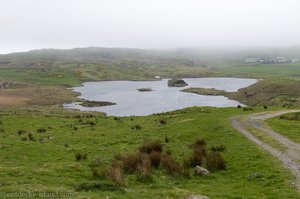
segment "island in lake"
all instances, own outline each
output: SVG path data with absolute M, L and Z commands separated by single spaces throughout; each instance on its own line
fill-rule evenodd
M 168 80 L 168 86 L 171 87 L 181 87 L 188 86 L 188 84 L 182 79 L 173 78 L 173 79 Z
M 116 105 L 116 103 L 103 101 L 89 101 L 87 100 L 79 104 L 82 106 L 85 107 L 96 107 L 105 106 Z
M 147 87 L 149 88 L 142 88 L 136 89 L 140 92 L 146 92 L 153 91 L 151 87 Z

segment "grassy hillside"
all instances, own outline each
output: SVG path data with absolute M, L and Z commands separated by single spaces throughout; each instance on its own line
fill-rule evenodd
M 20 109 L 0 111 L 0 126 L 1 130 L 0 151 L 1 162 L 0 173 L 0 192 L 28 191 L 35 192 L 71 192 L 73 198 L 107 198 L 182 198 L 192 193 L 209 196 L 211 198 L 229 199 L 236 198 L 300 198 L 299 193 L 293 188 L 289 186 L 295 178 L 274 158 L 265 152 L 232 128 L 229 123 L 228 118 L 233 115 L 249 113 L 236 108 L 207 108 L 191 108 L 169 113 L 143 117 L 126 117 L 122 118 L 104 117 L 98 114 L 84 113 L 55 109 L 49 110 Z M 223 145 L 226 149 L 221 153 L 227 163 L 226 169 L 214 171 L 207 177 L 192 176 L 193 169 L 188 170 L 191 174 L 190 178 L 169 176 L 161 167 L 153 172 L 151 181 L 140 181 L 135 174 L 126 174 L 127 186 L 118 190 L 107 185 L 110 181 L 91 174 L 91 165 L 98 165 L 100 169 L 108 167 L 118 154 L 135 151 L 146 140 L 159 140 L 163 144 L 165 151 L 170 151 L 175 160 L 180 162 L 192 153 L 188 146 L 198 137 L 206 140 L 209 148 L 214 145 Z M 103 185 L 96 187 L 94 191 L 75 191 L 75 187 L 83 183 Z M 77 153 L 85 154 L 86 159 L 76 161 L 75 157 Z M 258 107 L 255 111 L 263 111 Z
M 189 88 L 181 91 L 188 92 L 203 95 L 222 95 L 230 98 L 231 99 L 236 100 L 244 104 L 251 106 L 300 106 L 300 80 L 284 79 L 268 79 L 266 80 L 261 80 L 254 84 L 249 86 L 250 87 L 240 89 L 236 92 L 226 92 L 222 90 L 211 89 L 201 88 Z
M 273 78 L 286 77 L 296 79 L 300 79 L 300 63 L 289 63 L 287 64 L 273 64 L 267 65 L 269 64 L 249 65 L 243 65 L 231 66 L 221 69 L 218 74 L 224 76 L 246 77 L 253 78 L 253 77 L 258 78 Z
M 266 105 L 295 106 L 300 106 L 300 81 L 296 80 L 282 79 L 271 79 L 267 80 L 258 81 L 257 83 L 250 86 L 246 88 L 239 89 L 238 92 L 232 93 L 228 95 L 231 99 L 234 99 L 242 103 L 249 105 L 261 106 Z
M 105 48 L 80 48 L 82 49 L 60 50 L 49 49 L 47 50 L 38 50 L 21 53 L 16 53 L 5 55 L 0 55 L 0 79 L 5 80 L 11 80 L 40 85 L 57 85 L 72 86 L 77 85 L 81 82 L 95 80 L 137 80 L 154 79 L 155 76 L 168 77 L 178 76 L 181 77 L 194 77 L 209 76 L 213 71 L 208 68 L 204 64 L 199 61 L 190 59 L 185 55 L 172 52 L 157 51 L 133 49 Z

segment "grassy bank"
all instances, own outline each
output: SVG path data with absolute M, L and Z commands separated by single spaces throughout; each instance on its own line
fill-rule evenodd
M 268 125 L 275 131 L 290 139 L 299 144 L 300 144 L 300 114 L 298 113 L 291 113 L 278 117 L 272 118 L 267 120 Z
M 261 80 L 254 84 L 248 87 L 239 89 L 237 92 L 226 92 L 222 90 L 211 89 L 201 88 L 190 88 L 182 90 L 185 92 L 189 92 L 198 94 L 203 95 L 222 95 L 250 106 L 287 106 L 285 107 L 294 106 L 300 106 L 300 80 L 284 79 L 268 79 L 266 80 Z
M 300 197 L 295 188 L 288 186 L 295 180 L 290 173 L 282 167 L 278 160 L 268 154 L 233 129 L 227 120 L 230 116 L 250 113 L 236 108 L 190 108 L 170 113 L 143 117 L 126 117 L 122 118 L 110 117 L 104 117 L 98 114 L 82 113 L 57 109 L 49 110 L 20 109 L 1 111 L 0 116 L 1 139 L 0 146 L 1 165 L 0 170 L 0 192 L 24 191 L 73 192 L 75 198 L 85 197 L 94 198 L 145 198 L 183 198 L 192 193 L 209 196 L 215 198 L 296 198 Z M 212 172 L 209 177 L 197 177 L 193 175 L 189 178 L 168 176 L 163 170 L 159 169 L 152 174 L 153 181 L 147 183 L 139 181 L 134 174 L 126 175 L 127 185 L 123 191 L 109 191 L 104 186 L 98 190 L 86 192 L 82 191 L 75 192 L 73 188 L 83 183 L 104 183 L 107 179 L 96 179 L 91 175 L 90 163 L 98 159 L 101 169 L 109 166 L 117 154 L 135 151 L 146 140 L 158 140 L 162 142 L 164 149 L 170 151 L 175 160 L 181 161 L 191 153 L 189 146 L 196 138 L 201 138 L 206 140 L 209 146 L 222 144 L 227 149 L 221 153 L 227 163 L 226 170 Z M 86 154 L 86 160 L 76 161 L 75 157 L 77 153 Z M 262 111 L 263 109 L 256 108 L 255 111 Z

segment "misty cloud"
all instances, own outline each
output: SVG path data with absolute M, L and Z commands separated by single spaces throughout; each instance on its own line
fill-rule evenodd
M 300 44 L 300 28 L 299 24 L 300 18 L 300 2 L 295 0 L 165 0 L 44 0 L 0 0 L 1 9 L 0 16 L 0 53 L 5 53 L 40 48 L 67 48 L 91 46 L 140 48 L 168 48 L 191 47 L 262 46 L 284 46 Z

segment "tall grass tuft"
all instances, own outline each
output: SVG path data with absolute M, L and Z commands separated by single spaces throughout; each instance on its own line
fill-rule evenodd
M 139 146 L 139 151 L 142 153 L 148 153 L 148 154 L 152 152 L 156 152 L 161 153 L 163 148 L 163 147 L 160 141 L 156 140 L 157 141 L 148 141 L 144 142 L 142 146 L 140 148 Z

